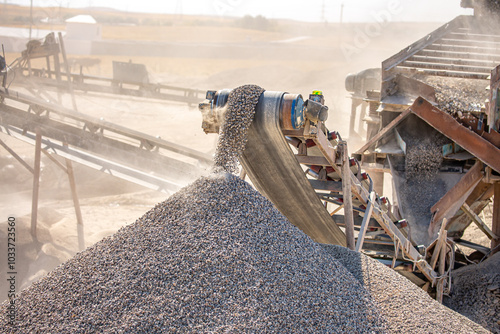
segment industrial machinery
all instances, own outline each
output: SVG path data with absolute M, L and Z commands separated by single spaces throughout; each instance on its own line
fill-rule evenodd
M 371 97 L 372 93 L 380 88 L 381 78 L 381 72 L 380 68 L 370 68 L 356 73 L 352 73 L 347 76 L 345 80 L 345 89 L 351 93 L 352 104 L 351 107 L 351 115 L 349 127 L 349 138 L 352 140 L 356 135 L 360 138 L 365 132 L 363 126 L 363 122 L 373 125 L 368 127 L 368 131 L 376 131 L 379 124 L 379 120 L 375 110 L 369 110 L 367 115 L 367 111 L 369 104 L 366 100 L 367 98 Z M 370 138 L 375 134 L 367 133 L 366 136 Z M 356 118 L 358 121 L 356 130 Z M 360 109 L 359 116 L 358 115 L 358 109 Z
M 324 99 L 320 92 L 313 92 L 306 101 L 300 94 L 266 91 L 261 96 L 256 108 L 255 118 L 249 130 L 246 149 L 242 152 L 240 162 L 256 188 L 276 205 L 279 210 L 293 223 L 317 242 L 343 245 L 355 249 L 365 251 L 385 260 L 394 267 L 411 271 L 414 265 L 421 278 L 408 272 L 412 279 L 422 285 L 427 281 L 433 284 L 444 283 L 444 276 L 437 273 L 426 260 L 425 250 L 410 241 L 407 221 L 395 218 L 390 201 L 375 192 L 369 175 L 363 172 L 357 160 L 349 158 L 346 143 L 337 132 L 330 132 L 325 125 L 328 108 L 323 105 Z M 216 133 L 222 119 L 230 90 L 208 91 L 206 101 L 199 106 L 203 116 L 203 127 L 207 133 Z M 344 215 L 336 214 L 343 209 Z
M 49 33 L 43 41 L 35 40 L 28 41 L 26 49 L 22 53 L 20 57 L 10 64 L 8 74 L 11 80 L 16 80 L 16 85 L 22 85 L 36 96 L 40 96 L 39 87 L 55 89 L 60 92 L 67 92 L 71 94 L 75 91 L 92 92 L 119 95 L 132 96 L 189 103 L 189 105 L 198 103 L 204 91 L 190 88 L 185 88 L 149 82 L 149 74 L 144 64 L 113 61 L 113 78 L 107 78 L 84 74 L 82 65 L 79 73 L 71 73 L 71 67 L 66 55 L 63 38 L 60 32 L 56 38 L 55 33 Z M 45 59 L 45 67 L 35 68 L 32 64 L 35 59 Z M 47 98 L 46 93 L 43 98 Z
M 382 68 L 366 70 L 346 78 L 346 89 L 352 93 L 353 103 L 350 134 L 354 133 L 357 108 L 363 104 L 360 119 L 368 123 L 367 142 L 350 158 L 347 151 L 347 145 L 338 132 L 330 131 L 325 127 L 326 111 L 322 95 L 316 91 L 305 100 L 301 95 L 281 92 L 264 92 L 260 98 L 253 123 L 248 132 L 248 143 L 240 158 L 241 165 L 257 189 L 274 203 L 289 220 L 318 242 L 344 245 L 386 261 L 417 284 L 430 291 L 429 286 L 436 287 L 436 298 L 441 301 L 444 292 L 450 288 L 449 273 L 454 268 L 468 263 L 476 258 L 483 259 L 498 249 L 500 230 L 500 137 L 498 131 L 499 117 L 500 31 L 483 10 L 474 16 L 461 16 L 441 27 L 382 63 Z M 208 91 L 206 101 L 200 105 L 205 133 L 218 132 L 230 90 Z M 492 241 L 492 248 L 478 245 L 471 241 L 461 239 L 465 230 L 473 221 Z M 478 215 L 490 202 L 494 193 L 493 228 L 489 228 Z M 384 173 L 391 173 L 394 187 L 393 203 L 382 194 Z M 457 244 L 477 250 L 469 258 L 455 250 Z M 371 113 L 366 116 L 366 105 Z
M 165 193 L 173 193 L 189 182 L 200 176 L 212 163 L 211 157 L 203 153 L 160 138 L 78 112 L 74 92 L 78 90 L 179 101 L 190 104 L 199 101 L 197 97 L 198 91 L 148 83 L 145 67 L 138 64 L 122 63 L 115 63 L 115 78 L 108 79 L 70 73 L 61 35 L 58 42 L 53 34 L 49 34 L 44 41 L 29 41 L 27 48 L 15 62 L 0 71 L 2 82 L 0 89 L 0 132 L 35 146 L 35 158 L 34 167 L 29 164 L 4 142 L 0 139 L 0 145 L 34 176 L 31 221 L 31 234 L 36 237 L 39 180 L 41 171 L 40 165 L 42 153 L 63 171 L 68 176 L 77 217 L 78 235 L 80 249 L 84 249 L 82 221 L 72 165 L 75 162 L 122 179 Z M 71 93 L 73 108 L 68 108 L 61 106 L 62 93 Z M 37 58 L 45 59 L 47 68 L 34 68 L 31 61 Z M 10 87 L 15 79 L 15 86 L 23 86 L 31 95 Z M 60 156 L 67 165 L 62 164 L 54 155 Z M 50 94 L 50 87 L 56 90 L 57 96 Z M 63 64 L 59 58 L 61 52 L 63 56 Z
M 447 219 L 446 234 L 457 243 L 478 250 L 480 258 L 489 255 L 492 250 L 461 239 L 465 229 L 474 221 L 492 241 L 493 252 L 497 244 L 499 213 L 494 216 L 494 231 L 490 231 L 477 216 L 488 204 L 498 184 L 497 180 L 500 169 L 500 135 L 498 131 L 499 110 L 498 105 L 498 75 L 500 60 L 500 30 L 497 11 L 485 11 L 483 1 L 467 1 L 463 6 L 473 6 L 476 12 L 474 16 L 460 16 L 402 50 L 382 63 L 381 89 L 367 92 L 364 102 L 369 104 L 372 115 L 379 122 L 368 122 L 367 142 L 355 152 L 354 156 L 359 159 L 363 168 L 373 173 L 390 173 L 393 179 L 400 214 L 408 219 L 414 230 L 414 236 L 420 244 L 428 244 L 435 238 L 443 219 Z M 418 185 L 412 172 L 415 168 L 420 169 Z M 427 161 L 427 166 L 414 164 L 417 158 L 421 161 Z M 433 170 L 421 171 L 434 163 Z M 408 192 L 409 186 L 419 191 Z M 407 193 L 416 194 L 417 201 Z M 433 158 L 430 149 L 435 150 Z M 426 180 L 424 171 L 429 176 Z M 378 183 L 384 180 L 377 178 Z

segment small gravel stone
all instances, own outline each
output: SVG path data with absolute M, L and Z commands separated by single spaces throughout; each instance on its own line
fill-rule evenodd
M 413 115 L 404 126 L 401 135 L 406 144 L 405 168 L 404 179 L 399 190 L 400 198 L 404 215 L 411 227 L 411 239 L 418 244 L 428 245 L 432 239 L 427 232 L 432 217 L 431 208 L 446 192 L 446 186 L 439 176 L 439 172 L 443 159 L 442 146 L 448 142 L 446 138 L 417 117 Z
M 396 280 L 393 271 L 358 253 L 353 253 L 344 248 L 326 247 L 314 242 L 300 230 L 287 221 L 274 206 L 247 183 L 233 174 L 237 169 L 237 155 L 244 147 L 246 133 L 262 89 L 256 86 L 243 86 L 230 96 L 227 119 L 232 125 L 223 128 L 216 156 L 216 167 L 213 174 L 199 179 L 155 207 L 135 222 L 77 255 L 19 294 L 15 300 L 17 318 L 13 327 L 7 322 L 8 301 L 0 305 L 0 329 L 9 333 L 288 333 L 485 333 L 482 328 L 437 304 L 404 279 Z M 239 116 L 244 122 L 236 124 Z
M 489 92 L 485 89 L 489 84 L 489 82 L 485 80 L 458 78 L 443 77 L 435 76 L 419 75 L 417 79 L 421 80 L 434 88 L 436 92 L 436 97 L 439 109 L 459 117 L 466 113 L 478 113 L 484 105 L 485 100 L 489 98 Z

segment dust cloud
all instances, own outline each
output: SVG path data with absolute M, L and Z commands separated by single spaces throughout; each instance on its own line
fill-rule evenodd
M 128 13 L 127 22 L 120 21 L 121 13 L 63 9 L 62 16 L 91 13 L 102 25 L 102 39 L 94 43 L 92 55 L 79 55 L 67 50 L 74 71 L 101 77 L 112 77 L 112 60 L 145 64 L 151 81 L 179 87 L 212 90 L 237 87 L 246 84 L 256 84 L 270 90 L 300 93 L 306 98 L 314 90 L 322 90 L 329 108 L 328 129 L 348 136 L 351 101 L 344 85 L 347 74 L 379 66 L 383 60 L 438 27 L 441 23 L 385 23 L 374 28 L 374 23 L 343 24 L 307 23 L 247 17 L 243 19 L 154 15 Z M 3 247 L 7 229 L 6 216 L 16 216 L 17 230 L 18 291 L 26 287 L 78 252 L 76 219 L 67 176 L 44 155 L 41 180 L 37 243 L 30 235 L 30 223 L 32 175 L 2 149 L 0 158 L 2 215 L 0 221 L 0 236 Z M 76 92 L 76 103 L 80 112 L 173 142 L 207 154 L 214 154 L 216 136 L 206 136 L 201 129 L 201 115 L 195 106 L 175 102 Z M 139 186 L 74 163 L 78 195 L 82 211 L 85 236 L 85 246 L 89 246 L 123 226 L 130 223 L 168 195 Z M 0 138 L 32 166 L 34 147 L 2 134 Z M 15 6 L 4 5 L 5 25 L 16 26 L 16 19 L 29 17 L 29 8 L 23 12 Z M 46 99 L 57 101 L 57 93 L 43 87 L 36 87 Z M 7 297 L 6 277 L 0 277 L 0 301 Z M 65 29 L 61 21 L 46 26 L 37 21 L 37 28 Z M 19 56 L 19 51 L 7 49 L 7 63 Z M 72 108 L 70 96 L 66 94 L 62 99 L 64 106 Z M 11 89 L 26 92 L 15 80 L 10 83 Z M 43 59 L 34 61 L 32 67 L 42 68 L 46 66 Z M 1 257 L 0 266 L 4 267 L 6 259 Z M 350 152 L 354 152 L 357 147 L 349 147 Z M 185 185 L 193 180 L 186 178 Z

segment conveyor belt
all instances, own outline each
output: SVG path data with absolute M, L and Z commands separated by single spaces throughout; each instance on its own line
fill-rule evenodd
M 299 228 L 317 242 L 335 244 L 346 246 L 346 237 L 332 217 L 341 208 L 341 203 L 359 202 L 366 209 L 377 224 L 375 228 L 383 231 L 374 231 L 373 237 L 383 234 L 387 241 L 391 240 L 396 250 L 394 257 L 399 258 L 399 251 L 402 258 L 413 262 L 420 271 L 433 285 L 437 283 L 438 275 L 408 238 L 402 221 L 400 225 L 387 206 L 387 201 L 379 200 L 377 195 L 368 183 L 369 176 L 356 175 L 350 170 L 351 162 L 345 154 L 346 147 L 343 141 L 341 146 L 331 134 L 323 129 L 324 123 L 319 118 L 321 109 L 315 104 L 318 97 L 312 94 L 308 100 L 302 104 L 296 95 L 279 92 L 264 92 L 260 97 L 256 107 L 254 120 L 247 133 L 248 139 L 245 150 L 240 154 L 240 161 L 256 188 L 272 202 L 290 222 Z M 218 127 L 219 114 L 224 112 L 223 104 L 228 91 L 208 91 L 207 100 L 200 104 L 200 110 L 204 117 L 205 130 L 209 133 L 214 132 Z M 316 189 L 317 190 L 332 186 L 329 194 L 317 193 L 314 189 L 301 164 L 308 166 L 330 167 L 334 171 L 329 173 L 327 169 L 317 175 L 318 180 L 325 183 Z M 333 203 L 338 207 L 330 214 L 322 200 L 330 202 L 324 195 L 339 197 Z M 365 236 L 369 221 L 363 219 L 361 228 Z M 290 125 L 287 121 L 297 121 L 304 117 L 306 123 L 294 122 Z M 299 156 L 293 153 L 291 145 L 298 148 Z M 349 180 L 345 188 L 342 183 L 344 179 Z M 361 250 L 363 241 L 358 243 Z M 313 146 L 317 146 L 317 156 Z M 315 145 L 307 148 L 313 141 Z M 368 241 L 378 242 L 375 238 Z M 338 175 L 332 181 L 333 174 Z
M 276 205 L 277 209 L 283 214 L 294 224 L 316 241 L 321 243 L 334 244 L 345 246 L 345 236 L 341 229 L 336 225 L 332 218 L 319 199 L 316 193 L 310 184 L 284 137 L 279 124 L 279 116 L 282 98 L 285 93 L 265 91 L 261 96 L 257 107 L 254 121 L 248 132 L 248 142 L 240 160 L 242 164 L 256 188 Z
M 189 148 L 99 119 L 34 98 L 0 88 L 0 99 L 4 99 L 0 106 L 0 132 L 32 144 L 35 144 L 35 134 L 38 130 L 42 136 L 43 149 L 47 151 L 117 177 L 163 192 L 175 192 L 185 184 L 199 177 L 212 162 L 210 156 Z

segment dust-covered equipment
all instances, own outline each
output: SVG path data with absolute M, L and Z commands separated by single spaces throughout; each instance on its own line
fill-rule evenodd
M 363 125 L 366 123 L 370 124 L 372 128 L 379 125 L 378 117 L 374 110 L 368 109 L 369 105 L 367 101 L 369 97 L 373 96 L 373 92 L 380 90 L 381 71 L 380 68 L 371 68 L 355 73 L 348 74 L 345 80 L 345 88 L 351 95 L 352 104 L 351 107 L 351 115 L 349 129 L 349 137 L 351 138 L 355 136 L 362 137 L 366 132 Z M 368 137 L 372 137 L 372 133 L 368 133 Z
M 500 228 L 500 216 L 497 212 L 493 217 L 493 229 L 488 228 L 478 214 L 489 204 L 500 179 L 500 134 L 498 130 L 498 99 L 500 52 L 500 31 L 497 11 L 484 9 L 494 8 L 497 1 L 462 1 L 462 7 L 474 8 L 475 16 L 459 16 L 382 62 L 380 88 L 364 99 L 379 122 L 365 122 L 369 133 L 364 144 L 353 156 L 359 160 L 362 167 L 370 172 L 383 172 L 392 175 L 398 214 L 407 219 L 413 241 L 427 246 L 428 254 L 432 254 L 431 267 L 435 268 L 436 260 L 445 242 L 473 249 L 476 257 L 484 258 L 497 251 Z M 463 240 L 464 231 L 473 222 L 491 241 L 491 248 L 475 244 L 473 240 Z M 447 248 L 445 259 L 458 265 L 464 265 L 469 262 L 464 256 Z M 353 89 L 353 78 L 349 76 L 346 81 L 349 91 Z M 494 199 L 498 204 L 500 200 L 497 195 Z M 376 182 L 383 183 L 383 177 Z
M 358 162 L 348 157 L 347 146 L 338 133 L 329 131 L 325 125 L 328 108 L 321 103 L 325 100 L 319 92 L 309 95 L 309 99 L 303 101 L 301 94 L 265 91 L 261 96 L 256 107 L 254 120 L 248 131 L 248 140 L 245 150 L 241 153 L 240 162 L 256 188 L 274 203 L 279 210 L 294 224 L 318 242 L 342 245 L 374 252 L 380 257 L 397 261 L 408 258 L 415 262 L 420 275 L 435 283 L 438 275 L 423 258 L 419 248 L 409 238 L 408 224 L 395 216 L 387 198 L 381 199 L 375 191 L 369 175 L 361 170 Z M 207 98 L 200 106 L 203 117 L 203 129 L 208 133 L 219 128 L 226 108 L 225 102 L 232 90 L 208 91 Z M 337 214 L 340 209 L 350 212 L 351 222 L 346 216 Z M 358 231 L 358 239 L 354 241 L 354 230 Z
M 113 78 L 101 77 L 84 73 L 83 68 L 100 63 L 100 59 L 96 58 L 74 59 L 67 58 L 64 45 L 64 40 L 61 32 L 57 36 L 51 32 L 42 40 L 32 40 L 27 43 L 26 49 L 11 65 L 7 75 L 11 76 L 11 80 L 15 80 L 16 85 L 21 85 L 29 87 L 40 87 L 45 90 L 49 89 L 61 92 L 68 92 L 72 95 L 76 92 L 92 92 L 109 94 L 141 97 L 145 98 L 183 102 L 189 105 L 195 105 L 199 103 L 205 91 L 192 88 L 187 88 L 168 85 L 153 82 L 145 65 L 131 62 L 125 62 L 113 61 Z M 46 59 L 45 67 L 34 67 L 33 60 L 39 58 Z M 73 65 L 79 65 L 79 73 L 71 73 Z M 76 102 L 73 106 L 76 110 Z
M 489 21 L 479 14 L 472 16 L 460 16 L 384 61 L 380 69 L 371 69 L 347 76 L 345 84 L 353 99 L 350 133 L 362 138 L 362 131 L 355 131 L 356 118 L 361 126 L 367 123 L 368 132 L 364 144 L 350 159 L 346 143 L 337 132 L 328 130 L 325 124 L 328 110 L 321 93 L 315 92 L 305 101 L 300 94 L 266 91 L 260 97 L 253 122 L 248 131 L 248 143 L 240 158 L 243 169 L 257 189 L 274 203 L 289 220 L 318 242 L 345 245 L 386 261 L 393 267 L 402 267 L 406 277 L 430 292 L 434 286 L 437 300 L 442 300 L 443 294 L 450 290 L 449 272 L 457 266 L 465 265 L 467 260 L 454 250 L 456 245 L 467 246 L 487 257 L 493 252 L 499 239 L 499 213 L 494 216 L 493 229 L 488 228 L 478 215 L 488 203 L 500 181 L 500 135 L 496 130 L 498 119 L 498 76 L 500 30 L 492 29 Z M 203 128 L 207 133 L 219 131 L 230 90 L 208 92 L 207 99 L 199 106 L 203 116 Z M 462 239 L 464 231 L 473 222 L 493 241 L 490 249 Z M 391 174 L 394 186 L 392 201 L 382 195 L 385 172 Z M 357 108 L 364 104 L 361 117 L 356 116 Z

